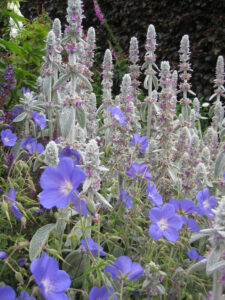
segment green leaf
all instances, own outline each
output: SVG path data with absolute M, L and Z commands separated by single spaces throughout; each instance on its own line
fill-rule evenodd
M 80 127 L 84 129 L 86 124 L 86 117 L 84 109 L 80 106 L 81 107 L 76 107 L 76 118 L 80 126 Z
M 14 44 L 14 43 L 6 41 L 2 39 L 0 39 L 0 45 L 1 45 L 5 46 L 8 50 L 18 55 L 22 58 L 24 57 L 24 54 L 21 48 Z
M 22 23 L 27 23 L 28 21 L 29 20 L 24 17 L 17 14 L 12 11 L 11 11 L 4 9 L 1 11 L 3 15 L 4 14 L 10 16 L 18 25 L 17 21 L 24 22 Z
M 29 253 L 30 260 L 33 261 L 40 253 L 48 239 L 50 232 L 55 229 L 56 225 L 57 224 L 48 224 L 38 229 L 32 238 L 30 242 Z

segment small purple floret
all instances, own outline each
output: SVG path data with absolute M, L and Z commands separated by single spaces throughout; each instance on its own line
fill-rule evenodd
M 120 192 L 120 199 L 124 205 L 128 208 L 133 208 L 132 199 L 132 198 L 129 193 L 125 193 L 125 190 L 122 188 Z
M 140 153 L 144 154 L 146 149 L 148 145 L 148 140 L 147 136 L 140 137 L 140 135 L 138 134 L 133 134 L 133 138 L 130 143 L 133 147 L 134 145 Z
M 109 290 L 111 294 L 111 296 L 108 292 L 105 286 L 104 285 L 100 288 L 99 288 L 95 286 L 92 288 L 89 294 L 89 300 L 98 300 L 96 299 L 103 300 L 108 300 L 109 298 L 114 300 L 117 300 L 117 297 L 113 296 L 115 297 L 111 298 L 109 297 L 112 297 L 113 293 L 113 289 L 112 288 L 108 286 L 108 290 Z
M 206 258 L 203 258 L 205 257 L 199 255 L 196 249 L 192 248 L 189 252 L 186 252 L 187 256 L 193 261 L 197 260 L 200 261 Z
M 140 164 L 136 162 L 134 162 L 130 167 L 130 168 L 126 173 L 127 175 L 131 177 L 135 180 L 139 180 L 144 178 L 148 180 L 152 179 L 151 178 L 151 176 L 148 170 L 148 166 L 145 164 Z
M 42 127 L 46 127 L 46 120 L 44 116 L 40 114 L 37 114 L 39 113 L 35 111 L 32 113 L 32 117 L 34 121 L 38 126 Z
M 149 199 L 150 200 L 151 200 L 153 204 L 157 206 L 161 206 L 163 203 L 162 197 L 158 192 L 154 184 L 151 186 L 150 182 L 147 182 L 147 188 L 146 192 Z

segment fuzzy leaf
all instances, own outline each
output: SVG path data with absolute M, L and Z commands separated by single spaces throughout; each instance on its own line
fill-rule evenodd
M 220 138 L 222 141 L 225 136 L 225 128 L 223 128 L 220 133 Z
M 23 112 L 17 116 L 13 121 L 14 122 L 20 122 L 24 120 L 27 116 L 27 112 Z
M 33 236 L 30 242 L 29 253 L 29 257 L 32 262 L 40 253 L 48 239 L 48 237 L 51 231 L 55 229 L 56 225 L 57 224 L 48 224 L 44 226 L 40 228 L 39 228 Z
M 79 277 L 83 274 L 85 267 L 88 261 L 86 255 L 85 255 L 79 250 L 74 250 L 68 255 L 67 255 L 65 259 L 66 263 L 64 262 L 62 266 L 63 270 L 65 270 L 70 276 L 70 277 L 72 280 Z
M 196 233 L 192 234 L 190 241 L 190 243 L 196 242 L 195 241 L 210 235 L 212 233 L 210 232 L 201 232 L 203 231 Z
M 225 165 L 225 151 L 222 151 L 222 153 L 221 151 L 217 157 L 215 164 L 215 165 L 214 173 L 215 177 L 221 176 L 220 175 L 224 169 Z
M 155 90 L 158 90 L 158 80 L 156 76 L 153 76 L 153 84 L 155 88 Z
M 92 179 L 89 177 L 87 177 L 84 182 L 83 187 L 82 193 L 86 193 L 92 182 Z
M 75 111 L 73 107 L 65 107 L 62 111 L 62 112 L 60 116 L 60 126 L 62 135 L 65 139 L 69 135 L 71 128 L 75 121 Z
M 64 83 L 64 82 L 68 81 L 67 80 L 70 76 L 71 75 L 67 73 L 65 74 L 59 78 L 57 82 L 55 83 L 53 88 L 54 90 Z
M 86 77 L 79 73 L 77 73 L 77 75 L 87 86 L 90 91 L 94 90 L 93 89 L 92 86 L 90 82 Z
M 84 109 L 80 106 L 81 107 L 76 107 L 76 118 L 80 126 L 80 127 L 84 129 L 86 124 L 86 117 Z
M 206 260 L 202 260 L 193 265 L 188 269 L 187 276 L 188 276 L 194 272 L 199 271 L 200 271 L 200 272 L 205 270 L 206 266 Z
M 209 275 L 213 273 L 215 269 L 215 266 L 218 262 L 220 258 L 221 254 L 221 250 L 218 248 L 214 248 L 208 257 L 206 267 L 206 271 L 207 275 Z
M 209 275 L 220 269 L 225 267 L 225 261 L 223 260 L 220 261 L 212 265 L 210 269 L 208 269 L 208 273 L 207 274 Z M 207 268 L 206 269 L 207 271 Z
M 102 204 L 110 209 L 112 209 L 112 207 L 109 203 L 100 193 L 96 192 L 95 191 L 95 195 L 98 201 L 99 200 Z

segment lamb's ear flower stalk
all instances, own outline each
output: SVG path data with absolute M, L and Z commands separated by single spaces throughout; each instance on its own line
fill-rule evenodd
M 132 37 L 130 41 L 129 55 L 129 59 L 132 64 L 130 65 L 129 66 L 130 75 L 131 79 L 131 96 L 133 99 L 134 104 L 139 107 L 141 106 L 140 100 L 138 99 L 139 91 L 138 86 L 139 88 L 140 82 L 138 79 L 140 75 L 140 66 L 137 64 L 139 60 L 139 56 L 138 41 L 136 37 Z
M 180 52 L 180 60 L 179 71 L 180 75 L 179 76 L 182 82 L 180 83 L 179 88 L 179 92 L 183 92 L 182 93 L 183 98 L 179 101 L 182 106 L 182 114 L 184 118 L 184 120 L 188 121 L 189 119 L 190 110 L 190 106 L 191 101 L 188 97 L 188 93 L 192 95 L 196 94 L 191 90 L 191 86 L 189 82 L 188 82 L 191 78 L 191 73 L 192 71 L 191 66 L 189 61 L 190 59 L 190 52 L 189 37 L 188 35 L 184 35 L 181 40 L 179 54 Z
M 224 75 L 225 75 L 224 68 L 224 60 L 223 56 L 219 56 L 217 59 L 216 68 L 216 77 L 214 81 L 214 89 L 215 87 L 214 93 L 210 98 L 209 100 L 211 100 L 215 98 L 216 96 L 216 102 L 220 102 L 221 96 L 224 97 L 225 97 L 225 91 L 224 84 L 225 80 Z
M 145 58 L 145 62 L 142 68 L 146 68 L 145 74 L 146 76 L 144 84 L 144 86 L 148 91 L 148 99 L 149 103 L 148 103 L 147 124 L 147 136 L 149 139 L 151 134 L 152 118 L 152 111 L 153 107 L 152 100 L 153 84 L 155 88 L 156 91 L 158 88 L 158 81 L 156 76 L 156 70 L 158 70 L 158 68 L 155 63 L 156 59 L 155 51 L 156 49 L 156 34 L 154 25 L 150 24 L 148 28 L 145 48 L 147 52 L 146 51 Z

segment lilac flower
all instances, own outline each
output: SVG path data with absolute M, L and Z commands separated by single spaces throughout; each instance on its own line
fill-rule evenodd
M 0 299 L 3 300 L 15 300 L 16 294 L 12 287 L 11 287 L 7 285 L 5 286 L 0 286 Z
M 68 300 L 67 295 L 63 292 L 70 287 L 71 281 L 69 275 L 64 271 L 59 269 L 59 265 L 55 258 L 48 256 L 44 251 L 41 257 L 33 260 L 30 266 L 30 269 L 33 276 L 43 295 L 46 300 Z
M 6 258 L 7 258 L 7 254 L 3 251 L 0 251 L 0 260 L 2 260 Z
M 17 137 L 15 133 L 14 135 L 10 129 L 5 129 L 7 130 L 2 130 L 1 133 L 1 139 L 3 143 L 5 146 L 9 146 L 11 147 L 15 145 L 17 140 Z
M 186 252 L 186 253 L 188 256 L 192 261 L 196 260 L 200 261 L 206 258 L 203 258 L 205 257 L 199 255 L 196 249 L 192 248 L 189 252 Z
M 206 215 L 207 216 L 212 219 L 213 213 L 211 209 L 215 207 L 217 203 L 216 202 L 215 196 L 209 196 L 209 190 L 210 189 L 206 188 L 201 191 L 197 193 L 196 198 L 199 203 L 196 208 L 196 210 L 200 216 Z
M 110 274 L 114 280 L 116 280 L 124 278 L 126 275 L 127 277 L 125 278 L 129 281 L 131 281 L 136 280 L 140 278 L 144 271 L 140 264 L 135 262 L 133 263 L 129 257 L 125 256 L 121 256 L 116 259 L 115 263 L 110 265 L 111 266 L 106 266 L 104 270 Z
M 65 157 L 69 157 L 73 160 L 75 165 L 79 165 L 81 160 L 81 156 L 80 156 L 79 152 L 74 149 L 70 149 L 70 148 L 71 147 L 67 146 L 61 151 L 60 150 L 59 157 L 60 159 Z
M 181 217 L 175 214 L 175 209 L 173 205 L 169 204 L 165 204 L 162 208 L 152 208 L 149 212 L 149 216 L 153 224 L 151 224 L 149 229 L 149 233 L 155 240 L 159 240 L 163 236 L 169 241 L 175 241 L 178 239 L 179 235 L 178 228 L 179 230 L 182 226 L 182 221 Z
M 28 150 L 28 151 L 31 155 L 35 154 L 35 152 L 40 154 L 41 153 L 44 151 L 44 147 L 41 143 L 37 143 L 37 140 L 33 138 L 30 136 L 29 135 L 26 139 L 22 139 L 21 144 L 22 148 Z
M 20 219 L 24 216 L 23 215 L 20 210 L 17 206 L 16 201 L 16 193 L 15 189 L 11 188 L 9 192 L 10 193 L 6 193 L 6 200 L 9 204 L 10 202 L 10 208 L 12 213 L 16 219 Z
M 35 111 L 32 113 L 32 117 L 34 121 L 38 126 L 42 127 L 46 127 L 46 121 L 44 116 L 40 114 L 37 114 L 39 113 Z
M 27 261 L 27 259 L 25 258 L 19 258 L 18 261 L 19 266 L 23 267 Z
M 151 186 L 150 182 L 147 182 L 147 188 L 146 192 L 149 199 L 149 200 L 153 201 L 151 202 L 157 206 L 159 206 L 163 204 L 162 197 L 158 192 L 154 184 Z
M 140 153 L 144 154 L 146 149 L 148 145 L 148 140 L 147 136 L 140 137 L 140 135 L 138 134 L 133 134 L 133 138 L 131 142 L 129 143 L 133 146 L 135 146 Z
M 91 252 L 94 256 L 97 256 L 98 254 L 98 243 L 95 243 L 91 238 L 87 237 L 86 236 L 86 240 L 89 248 Z M 88 249 L 86 244 L 84 240 L 85 239 L 81 239 L 81 244 L 84 248 L 87 253 L 88 251 Z M 102 256 L 106 256 L 106 254 L 102 251 L 103 249 L 101 246 L 99 249 L 99 255 Z
M 89 300 L 108 300 L 109 298 L 114 300 L 117 300 L 117 297 L 113 296 L 115 297 L 111 298 L 109 297 L 112 297 L 113 293 L 113 289 L 112 288 L 108 286 L 109 292 L 110 290 L 111 296 L 108 292 L 105 286 L 104 285 L 100 288 L 99 288 L 95 286 L 92 288 L 89 294 Z
M 126 117 L 117 106 L 113 106 L 115 107 L 109 107 L 108 109 L 113 117 L 123 126 L 127 125 L 126 124 L 125 119 L 126 121 Z
M 132 198 L 129 193 L 125 193 L 125 190 L 122 188 L 120 192 L 120 199 L 125 206 L 129 208 L 133 208 L 132 199 Z
M 55 206 L 59 208 L 66 207 L 70 200 L 75 204 L 76 208 L 79 212 L 79 201 L 75 195 L 75 193 L 78 194 L 77 190 L 80 184 L 84 182 L 86 176 L 83 170 L 75 166 L 73 160 L 70 158 L 62 158 L 57 167 L 51 166 L 45 169 L 41 176 L 40 181 L 40 185 L 43 190 L 40 195 L 40 202 L 44 208 L 50 209 Z M 81 200 L 81 213 L 86 214 L 87 212 L 85 211 L 86 207 L 85 202 Z
M 15 299 L 18 300 L 36 300 L 36 298 L 34 297 L 31 298 L 28 293 L 24 290 L 23 289 L 20 293 L 19 297 Z
M 130 167 L 126 174 L 131 177 L 135 180 L 139 180 L 143 178 L 150 180 L 151 178 L 151 176 L 148 170 L 148 166 L 145 164 L 140 164 L 136 162 L 134 162 Z

